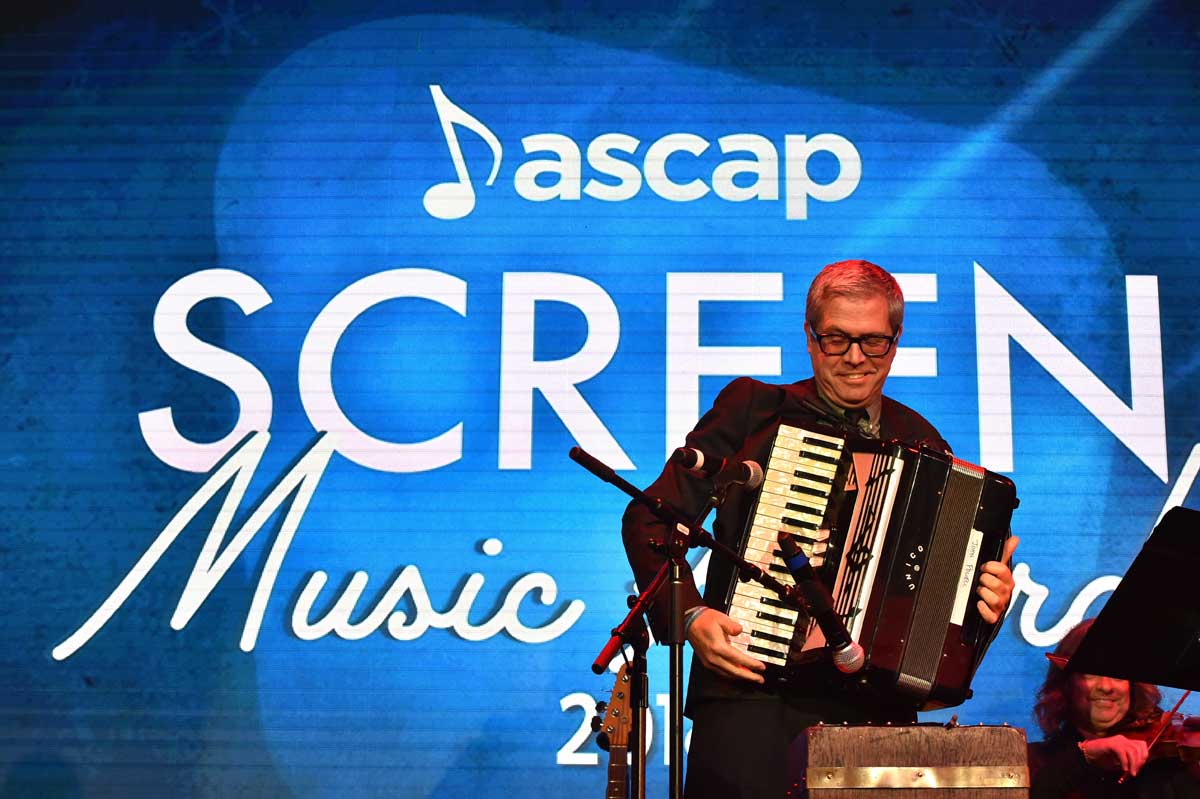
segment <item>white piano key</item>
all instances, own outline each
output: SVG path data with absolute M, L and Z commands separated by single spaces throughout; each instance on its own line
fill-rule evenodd
M 759 503 L 756 513 L 760 516 L 776 520 L 787 518 L 814 525 L 814 533 L 824 518 L 810 511 L 800 511 L 789 508 L 782 504 Z M 794 522 L 789 522 L 796 526 Z
M 748 596 L 735 594 L 732 605 L 757 613 L 760 612 L 772 614 L 788 620 L 793 624 L 799 616 L 798 611 L 792 609 L 767 605 L 762 602 L 762 595 Z M 766 589 L 762 589 L 773 597 L 775 593 Z

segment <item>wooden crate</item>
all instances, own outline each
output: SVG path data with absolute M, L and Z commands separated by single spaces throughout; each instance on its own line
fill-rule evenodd
M 948 727 L 940 725 L 851 726 L 822 725 L 808 728 L 793 752 L 792 772 L 795 795 L 802 796 L 806 784 L 810 799 L 1028 799 L 1029 776 L 1024 730 L 1007 726 Z

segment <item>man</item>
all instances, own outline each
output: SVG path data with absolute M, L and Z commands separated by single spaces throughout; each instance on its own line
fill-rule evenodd
M 1190 765 L 1176 754 L 1168 758 L 1149 759 L 1145 734 L 1161 720 L 1160 693 L 1156 686 L 1098 675 L 1067 672 L 1052 662 L 1038 696 L 1034 714 L 1047 739 L 1030 746 L 1031 799 L 1195 799 L 1200 796 L 1200 768 L 1193 759 Z M 1094 620 L 1089 618 L 1072 629 L 1060 642 L 1054 654 L 1065 661 L 1073 655 Z M 1193 755 L 1200 744 L 1200 728 L 1175 735 L 1179 744 L 1190 743 Z M 1123 784 L 1118 781 L 1125 772 L 1130 775 Z
M 710 561 L 704 600 L 688 575 L 685 593 L 687 638 L 695 654 L 689 686 L 688 715 L 694 720 L 685 792 L 688 797 L 781 797 L 785 791 L 788 747 L 800 731 L 819 722 L 899 722 L 915 720 L 911 708 L 873 695 L 837 674 L 830 663 L 815 664 L 784 690 L 763 684 L 764 663 L 731 646 L 730 638 L 742 632 L 739 624 L 715 608 L 722 604 L 727 588 L 736 577 L 730 564 L 715 556 Z M 816 421 L 812 403 L 852 422 L 868 434 L 950 449 L 931 425 L 914 411 L 882 395 L 903 325 L 903 296 L 893 276 L 867 261 L 844 261 L 827 266 L 816 276 L 808 293 L 805 330 L 814 378 L 789 385 L 770 385 L 742 377 L 727 386 L 687 438 L 687 446 L 718 457 L 766 463 L 779 416 Z M 664 539 L 664 526 L 640 505 L 630 504 L 622 525 L 627 552 L 639 583 L 645 585 L 662 561 L 646 545 L 651 538 Z M 698 513 L 709 495 L 712 484 L 670 463 L 647 491 L 688 514 Z M 1008 604 L 1013 584 L 1011 572 L 1002 562 L 985 564 L 978 589 L 980 612 L 989 624 L 998 621 Z M 718 512 L 713 532 L 726 544 L 735 548 L 743 522 L 754 502 L 754 493 L 734 488 Z M 651 616 L 660 639 L 666 627 L 666 599 L 655 606 Z M 1018 540 L 1013 537 L 1002 558 L 1007 562 Z

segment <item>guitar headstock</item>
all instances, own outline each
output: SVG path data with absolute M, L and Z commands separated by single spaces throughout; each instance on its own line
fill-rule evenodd
M 623 751 L 627 748 L 633 721 L 630 672 L 630 666 L 626 663 L 621 666 L 616 678 L 609 702 L 604 707 L 604 716 L 597 727 L 598 741 L 603 749 L 611 752 L 615 749 Z

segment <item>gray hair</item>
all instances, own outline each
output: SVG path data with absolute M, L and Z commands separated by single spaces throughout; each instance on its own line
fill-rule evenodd
M 904 309 L 904 298 L 899 285 L 892 275 L 877 265 L 864 260 L 846 260 L 827 265 L 815 277 L 809 289 L 806 305 L 806 319 L 812 328 L 817 328 L 822 307 L 835 296 L 856 299 L 867 299 L 877 296 L 883 296 L 888 304 L 889 322 L 896 333 L 903 323 Z

